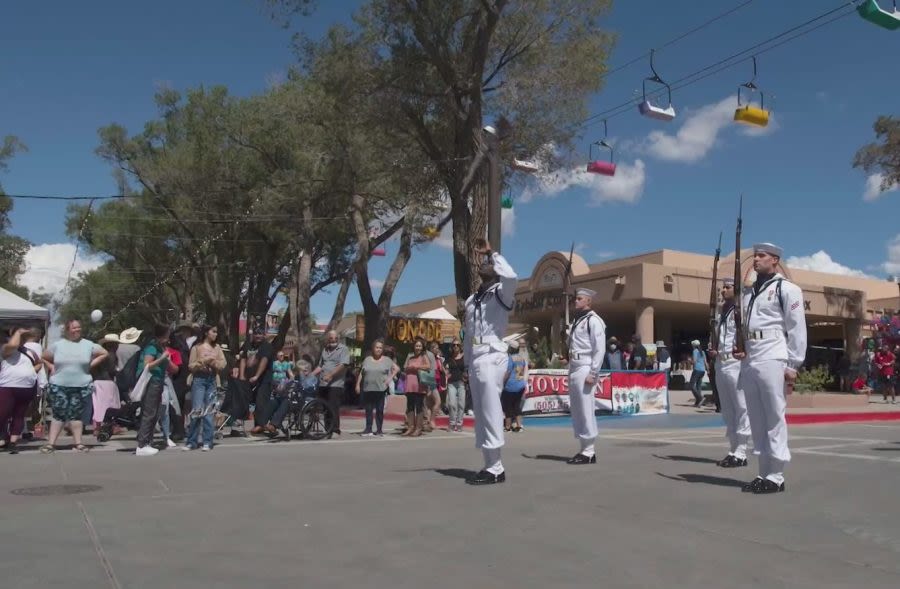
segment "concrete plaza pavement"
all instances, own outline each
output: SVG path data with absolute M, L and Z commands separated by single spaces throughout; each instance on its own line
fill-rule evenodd
M 552 421 L 529 420 L 526 432 L 508 435 L 504 456 L 508 483 L 487 487 L 469 487 L 461 480 L 481 465 L 472 435 L 436 431 L 420 439 L 364 438 L 351 434 L 323 442 L 228 439 L 208 453 L 165 450 L 150 459 L 132 456 L 132 440 L 118 438 L 86 455 L 65 450 L 42 456 L 33 445 L 16 456 L 0 455 L 0 586 L 14 588 L 118 588 L 379 587 L 404 588 L 689 587 L 896 587 L 900 582 L 900 510 L 896 509 L 900 477 L 900 426 L 891 423 L 792 427 L 793 462 L 788 469 L 787 493 L 768 496 L 741 494 L 740 485 L 754 476 L 754 467 L 726 471 L 714 465 L 726 449 L 715 416 L 672 415 L 658 418 L 602 420 L 598 465 L 576 468 L 563 463 L 576 447 L 570 430 Z M 71 495 L 35 495 L 37 486 L 93 485 Z M 349 422 L 344 431 L 360 431 L 359 422 Z

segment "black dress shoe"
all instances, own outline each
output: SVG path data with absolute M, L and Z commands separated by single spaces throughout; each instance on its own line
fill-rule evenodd
M 480 472 L 466 479 L 466 483 L 472 485 L 486 485 L 502 483 L 506 481 L 505 472 L 503 472 L 498 475 L 491 473 L 486 470 L 481 470 Z
M 589 457 L 583 454 L 579 453 L 574 456 L 566 461 L 568 465 L 577 465 L 596 464 L 596 455 Z
M 734 468 L 745 467 L 749 464 L 746 458 L 739 458 L 733 455 L 729 454 L 726 458 L 722 460 L 717 463 L 718 466 L 724 468 Z
M 741 490 L 746 493 L 755 492 L 758 487 L 759 489 L 766 480 L 760 477 L 756 477 L 753 481 L 744 485 Z
M 751 491 L 755 494 L 769 494 L 781 492 L 785 492 L 785 484 L 783 483 L 779 484 L 765 478 L 762 483 L 756 488 Z

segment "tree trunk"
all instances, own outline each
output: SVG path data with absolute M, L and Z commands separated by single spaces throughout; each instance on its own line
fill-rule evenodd
M 408 216 L 404 217 L 398 251 L 386 277 L 377 304 L 372 291 L 368 271 L 368 264 L 370 257 L 370 241 L 363 214 L 366 202 L 362 195 L 354 195 L 351 208 L 351 215 L 358 244 L 358 250 L 354 266 L 358 290 L 363 307 L 365 326 L 364 349 L 368 350 L 375 339 L 387 337 L 387 323 L 390 313 L 392 296 L 411 256 L 412 244 L 412 231 L 410 227 L 412 221 Z
M 343 318 L 346 299 L 351 285 L 355 276 L 355 273 L 352 267 L 347 270 L 346 274 L 342 280 L 337 296 L 331 320 L 329 322 L 325 332 L 335 329 Z
M 312 248 L 307 249 L 303 248 L 300 253 L 296 269 L 291 279 L 289 302 L 290 306 L 289 310 L 292 329 L 297 337 L 296 349 L 298 357 L 304 354 L 312 355 L 316 352 L 312 336 L 310 324 L 311 277 L 313 254 Z M 309 245 L 313 231 L 313 212 L 311 206 L 308 202 L 303 208 L 301 223 L 301 233 L 303 245 Z

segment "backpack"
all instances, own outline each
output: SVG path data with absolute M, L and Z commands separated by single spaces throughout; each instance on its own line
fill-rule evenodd
M 141 355 L 141 351 L 138 351 L 127 361 L 122 370 L 116 374 L 115 381 L 119 390 L 120 394 L 127 394 L 133 389 L 138 379 L 137 368 Z

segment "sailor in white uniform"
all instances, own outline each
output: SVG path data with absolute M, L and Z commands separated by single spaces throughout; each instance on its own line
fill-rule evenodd
M 725 458 L 719 461 L 716 465 L 725 468 L 747 467 L 747 452 L 751 431 L 744 392 L 737 386 L 741 370 L 741 361 L 733 356 L 735 337 L 735 298 L 734 279 L 728 278 L 723 281 L 721 293 L 724 301 L 718 320 L 716 331 L 717 341 L 708 354 L 715 359 L 715 376 L 721 407 L 721 411 L 726 427 L 726 436 L 729 442 L 729 452 Z
M 566 462 L 571 465 L 596 464 L 596 458 L 594 445 L 598 432 L 595 410 L 594 390 L 605 354 L 605 323 L 591 308 L 592 300 L 596 292 L 586 288 L 576 289 L 574 320 L 569 330 L 568 342 L 569 352 L 569 378 L 568 382 L 570 410 L 575 438 L 580 441 L 580 451 Z
M 785 465 L 791 459 L 785 415 L 785 384 L 792 385 L 804 361 L 807 347 L 807 333 L 802 290 L 776 271 L 783 252 L 781 248 L 770 243 L 755 244 L 753 267 L 757 274 L 756 282 L 744 291 L 742 299 L 746 352 L 737 355 L 742 362 L 738 386 L 745 393 L 755 451 L 759 453 L 759 476 L 741 489 L 745 492 L 760 494 L 776 493 L 785 490 L 783 470 Z
M 475 417 L 475 435 L 476 447 L 482 449 L 484 460 L 484 468 L 465 482 L 475 485 L 502 483 L 506 478 L 501 459 L 501 449 L 504 444 L 503 421 L 501 397 L 508 361 L 507 346 L 503 340 L 508 324 L 508 316 L 514 305 L 517 282 L 516 273 L 501 254 L 492 251 L 489 243 L 482 238 L 475 241 L 474 250 L 479 263 L 477 270 L 482 282 L 478 291 L 467 299 L 465 306 L 464 354 L 469 373 L 469 380 Z

